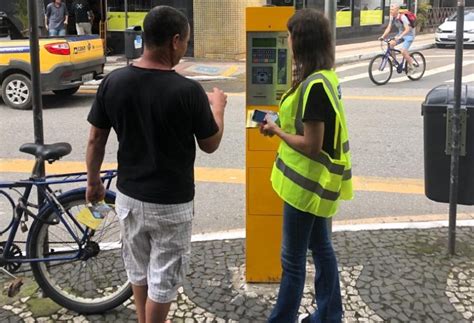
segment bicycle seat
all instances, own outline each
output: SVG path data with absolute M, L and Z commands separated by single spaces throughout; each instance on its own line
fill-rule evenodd
M 64 142 L 60 142 L 62 143 L 57 143 L 46 145 L 37 144 L 33 143 L 27 143 L 22 145 L 19 150 L 22 152 L 30 154 L 40 159 L 45 160 L 49 162 L 53 162 L 60 159 L 60 158 L 69 154 L 72 150 L 71 144 Z

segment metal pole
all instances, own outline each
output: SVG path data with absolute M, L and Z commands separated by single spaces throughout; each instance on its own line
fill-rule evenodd
M 34 132 L 35 144 L 44 144 L 43 122 L 42 111 L 43 108 L 42 99 L 40 68 L 39 43 L 39 32 L 37 0 L 28 0 L 29 28 L 29 39 L 30 49 L 31 69 L 32 91 L 33 112 Z M 43 162 L 33 175 L 37 177 L 42 177 L 45 175 L 44 162 Z M 42 199 L 37 202 L 41 203 Z
M 333 45 L 335 49 L 336 39 L 336 18 L 337 6 L 337 2 L 332 0 L 326 0 L 325 3 L 325 13 L 329 20 L 331 25 L 331 29 L 333 38 Z
M 460 116 L 461 93 L 462 85 L 462 66 L 464 18 L 464 0 L 458 0 L 457 16 L 456 23 L 456 40 L 455 63 L 454 90 L 454 98 L 455 100 L 453 109 L 452 146 L 451 164 L 450 185 L 449 225 L 448 251 L 450 255 L 455 255 L 456 225 L 457 208 L 458 196 L 459 164 L 461 127 Z
M 128 0 L 125 0 L 124 3 L 125 19 L 125 29 L 124 33 L 125 33 L 127 28 L 128 28 Z M 128 57 L 126 60 L 126 64 L 129 65 L 129 60 Z
M 125 0 L 124 3 L 125 19 L 125 29 L 129 28 L 128 27 L 128 0 Z
M 333 41 L 332 40 L 333 52 L 335 56 L 336 42 L 336 18 L 337 6 L 337 2 L 332 0 L 326 0 L 325 3 L 325 13 L 329 20 L 331 28 L 332 37 Z M 330 218 L 328 222 L 328 229 L 330 236 L 332 232 L 332 218 Z M 334 56 L 334 60 L 335 62 L 335 58 Z

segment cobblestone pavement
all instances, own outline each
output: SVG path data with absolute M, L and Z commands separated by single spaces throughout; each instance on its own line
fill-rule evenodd
M 333 239 L 339 261 L 346 322 L 474 322 L 474 303 L 474 227 L 457 227 L 457 256 L 447 257 L 447 228 L 361 231 L 351 232 L 334 232 Z M 260 284 L 246 285 L 244 279 L 244 239 L 193 242 L 193 253 L 188 278 L 176 301 L 172 304 L 170 316 L 174 322 L 264 322 L 273 305 L 278 288 L 278 284 Z M 47 299 L 38 297 L 38 288 L 27 271 L 24 286 L 20 294 L 14 298 L 7 298 L 4 294 L 0 295 L 0 322 L 136 322 L 134 306 L 131 300 L 114 310 L 102 315 L 83 316 L 59 307 Z M 308 278 L 300 311 L 314 311 L 312 287 L 314 272 L 308 257 Z M 2 285 L 6 285 L 7 279 L 3 274 L 0 279 Z

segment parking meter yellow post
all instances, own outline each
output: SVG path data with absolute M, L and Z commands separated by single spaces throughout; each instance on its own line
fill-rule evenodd
M 249 126 L 246 130 L 246 282 L 279 282 L 281 277 L 280 253 L 282 220 L 282 201 L 271 188 L 270 175 L 279 141 L 276 137 L 271 138 L 262 136 L 257 128 Z M 245 117 L 250 118 L 252 110 L 270 110 L 278 112 L 279 101 L 284 92 L 291 86 L 291 51 L 288 47 L 286 25 L 288 20 L 294 13 L 294 7 L 251 7 L 246 9 L 246 26 L 247 46 L 246 69 L 247 80 Z

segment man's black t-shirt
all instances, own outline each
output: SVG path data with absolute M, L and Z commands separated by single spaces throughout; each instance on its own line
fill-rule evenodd
M 322 84 L 320 83 L 315 83 L 311 87 L 306 104 L 302 121 L 320 121 L 325 123 L 325 127 L 322 149 L 332 157 L 334 157 L 334 146 L 335 124 L 335 112 Z
M 91 10 L 87 1 L 85 0 L 75 0 L 72 6 L 72 11 L 75 18 L 75 22 L 78 23 L 90 22 L 89 15 L 88 17 L 88 12 L 91 11 Z
M 198 82 L 186 78 L 173 71 L 145 69 L 129 66 L 110 73 L 103 81 L 98 90 L 96 98 L 87 120 L 95 127 L 105 129 L 113 128 L 117 134 L 119 145 L 117 157 L 118 161 L 118 177 L 117 188 L 123 193 L 133 198 L 146 202 L 165 204 L 172 204 L 190 202 L 194 197 L 194 163 L 196 151 L 195 139 L 205 139 L 215 134 L 218 130 L 205 92 Z

